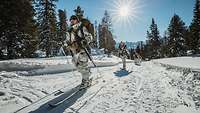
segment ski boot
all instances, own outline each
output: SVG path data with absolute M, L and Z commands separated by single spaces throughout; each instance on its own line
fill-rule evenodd
M 90 87 L 91 85 L 92 80 L 91 79 L 87 80 L 83 79 L 81 85 L 80 84 L 80 89 L 84 89 Z

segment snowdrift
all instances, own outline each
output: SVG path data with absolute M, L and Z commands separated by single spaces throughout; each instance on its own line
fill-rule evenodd
M 187 57 L 181 57 L 167 58 L 155 60 L 152 61 L 155 63 L 157 63 L 162 65 L 168 68 L 180 70 L 181 72 L 181 70 L 185 70 L 193 72 L 200 72 L 200 57 L 193 57 L 189 56 Z
M 154 64 L 156 64 L 164 67 L 168 70 L 176 71 L 181 73 L 181 76 L 176 76 L 178 75 L 172 76 L 171 75 L 172 79 L 170 82 L 170 84 L 180 90 L 179 93 L 184 93 L 184 95 L 185 97 L 181 97 L 185 99 L 184 104 L 184 105 L 189 106 L 194 106 L 198 109 L 200 109 L 200 57 L 195 57 L 189 56 L 187 57 L 181 57 L 169 58 L 153 60 Z M 183 106 L 179 106 L 176 110 L 177 112 L 184 111 L 184 113 L 188 113 L 188 111 L 187 107 Z M 192 102 L 188 102 L 192 100 L 194 101 L 194 105 L 192 105 Z M 191 100 L 187 99 L 186 98 L 186 97 L 191 98 L 192 98 Z M 193 113 L 195 111 L 191 112 Z
M 68 72 L 76 69 L 72 62 L 71 61 L 72 58 L 70 56 L 66 56 L 64 57 L 60 57 L 44 58 L 40 58 L 22 59 L 8 60 L 4 61 L 0 61 L 0 71 L 16 71 L 21 75 L 31 76 L 33 75 L 52 74 L 66 72 Z M 121 59 L 113 55 L 109 57 L 106 56 L 108 55 L 96 55 L 94 56 L 93 57 L 94 61 L 97 66 L 98 67 L 113 66 L 118 64 L 121 63 Z M 94 67 L 92 63 L 90 61 L 89 63 L 89 67 Z M 132 60 L 128 60 L 127 62 L 133 62 Z

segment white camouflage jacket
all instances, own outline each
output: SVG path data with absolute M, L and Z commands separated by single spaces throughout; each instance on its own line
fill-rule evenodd
M 65 45 L 66 46 L 74 53 L 76 54 L 77 53 L 81 51 L 82 51 L 79 44 L 77 42 L 77 34 L 79 38 L 80 37 L 86 40 L 88 44 L 91 42 L 92 42 L 93 38 L 91 33 L 88 32 L 87 28 L 83 26 L 83 27 L 80 28 L 81 24 L 82 23 L 78 23 L 78 24 L 72 26 L 72 28 L 71 32 L 67 32 L 67 39 L 64 41 L 66 42 Z

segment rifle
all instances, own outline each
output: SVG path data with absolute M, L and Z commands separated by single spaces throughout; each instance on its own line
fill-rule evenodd
M 85 39 L 81 37 L 80 38 L 77 34 L 79 33 L 76 32 L 76 36 L 78 40 L 77 39 L 77 44 L 78 42 L 79 46 L 81 46 L 81 47 L 85 52 L 87 55 L 89 59 L 92 63 L 94 66 L 95 67 L 97 67 L 93 60 L 88 51 L 85 47 L 82 46 L 81 41 Z M 76 31 L 80 30 L 81 30 L 81 33 L 84 34 L 82 29 L 79 27 L 80 28 Z M 72 54 L 73 57 L 73 53 L 70 49 L 70 53 Z M 71 28 L 68 32 L 70 33 L 71 32 Z
M 97 67 L 93 60 L 88 51 L 84 46 L 83 48 L 84 50 L 91 62 L 93 63 L 94 67 Z

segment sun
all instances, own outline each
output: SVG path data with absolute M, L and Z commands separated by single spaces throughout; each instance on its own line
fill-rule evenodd
M 120 16 L 124 17 L 129 15 L 129 11 L 130 13 L 129 8 L 128 6 L 123 6 L 119 8 L 119 12 Z
M 140 19 L 138 15 L 141 9 L 142 5 L 139 4 L 139 0 L 108 0 L 108 5 L 110 5 L 108 11 L 110 12 L 112 20 L 115 24 L 125 26 L 131 26 L 135 21 Z

